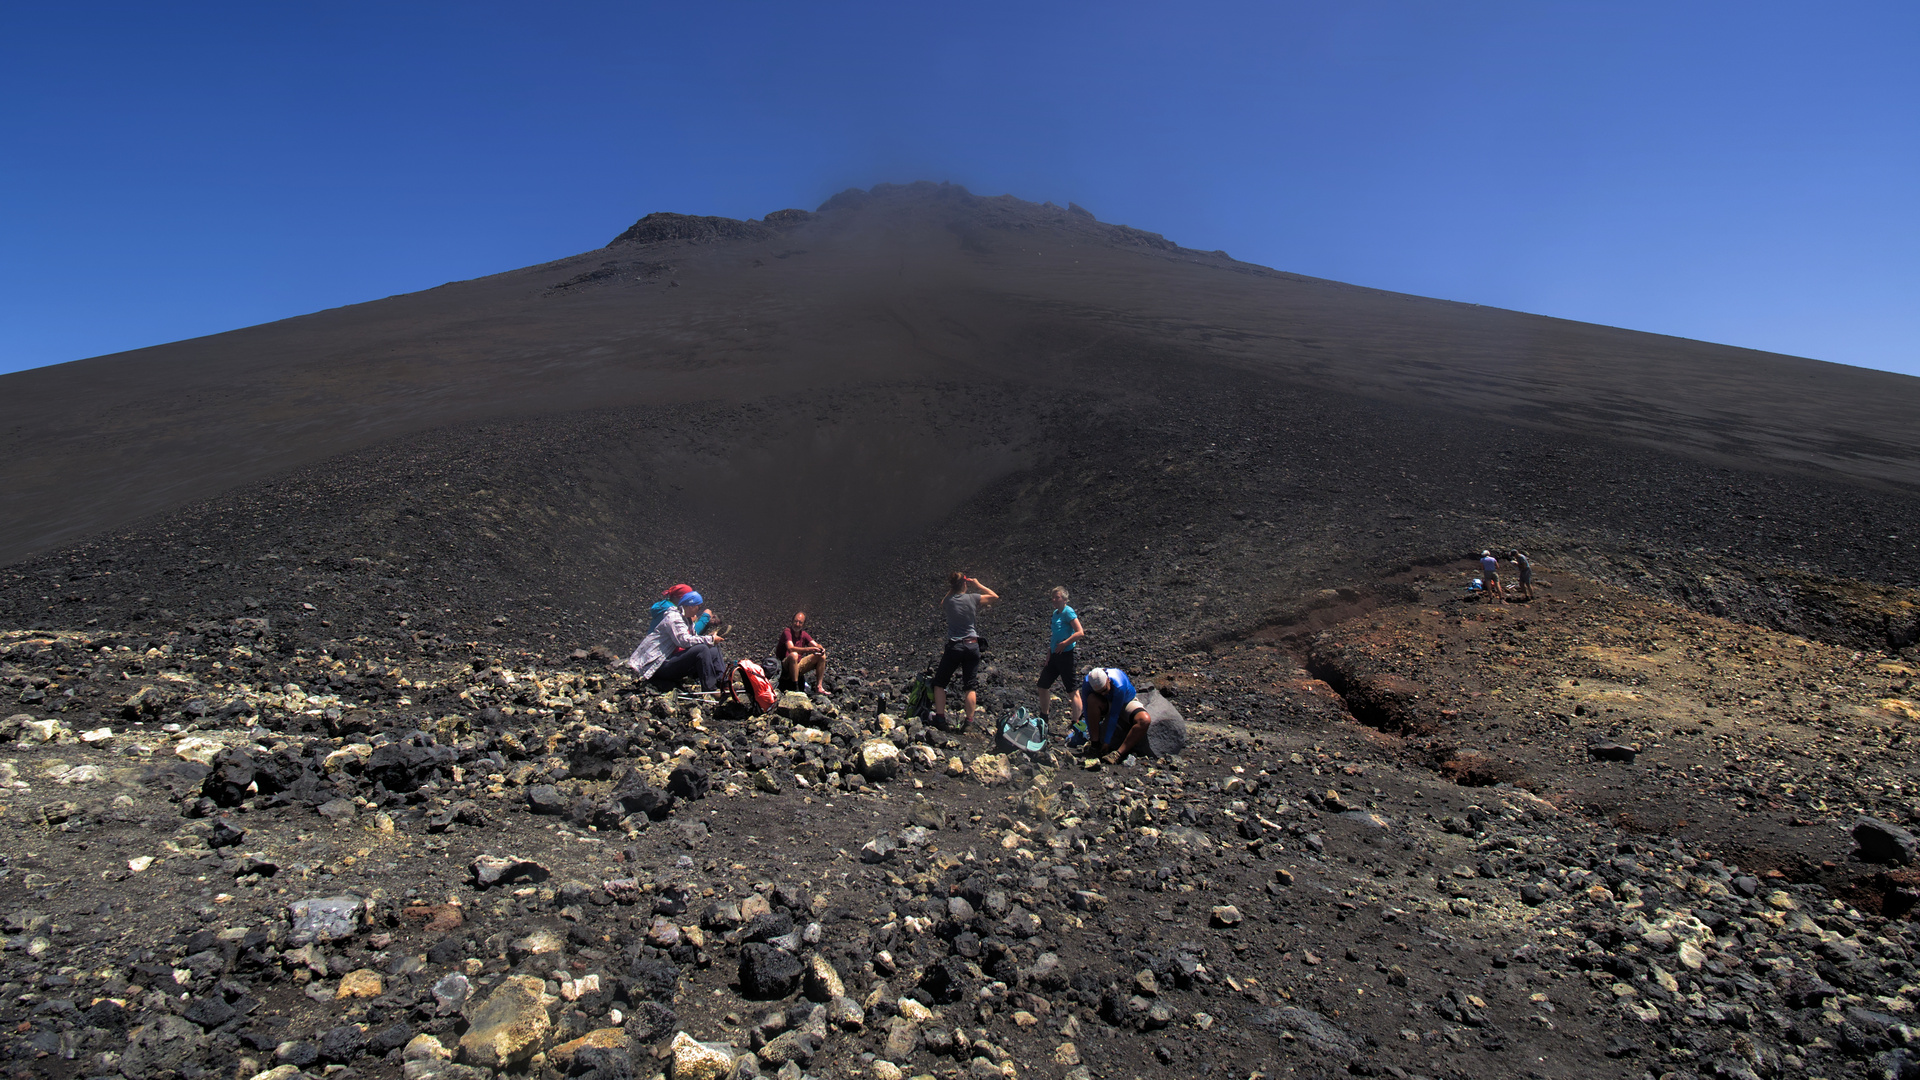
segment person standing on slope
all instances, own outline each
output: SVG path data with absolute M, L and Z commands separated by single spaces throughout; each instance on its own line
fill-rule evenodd
M 704 600 L 699 593 L 690 591 L 679 596 L 677 603 L 643 639 L 626 662 L 629 666 L 658 689 L 668 689 L 688 677 L 698 677 L 703 691 L 714 691 L 724 677 L 725 661 L 719 645 L 724 639 L 718 634 L 696 635 L 691 628 L 691 623 Z
M 1521 594 L 1525 600 L 1531 602 L 1534 598 L 1532 586 L 1532 570 L 1530 560 L 1526 553 L 1514 549 L 1509 551 L 1508 560 L 1516 565 L 1518 572 L 1518 582 Z
M 981 657 L 977 627 L 978 611 L 998 600 L 998 594 L 963 572 L 955 571 L 949 577 L 949 592 L 941 604 L 947 628 L 947 637 L 934 678 L 934 715 L 937 724 L 944 725 L 946 718 L 946 685 L 957 669 L 961 675 L 966 707 L 966 722 L 969 727 L 975 722 L 977 703 L 978 669 Z
M 1055 609 L 1051 621 L 1051 641 L 1049 655 L 1038 677 L 1037 686 L 1041 716 L 1047 717 L 1051 700 L 1050 687 L 1057 678 L 1063 691 L 1069 698 L 1070 724 L 1078 721 L 1080 715 L 1077 692 L 1076 643 L 1085 637 L 1084 629 L 1074 609 L 1068 605 L 1069 593 L 1064 586 L 1056 586 L 1051 594 Z
M 1505 603 L 1504 591 L 1498 576 L 1498 561 L 1489 550 L 1483 550 L 1480 560 L 1481 575 L 1483 591 L 1501 603 Z

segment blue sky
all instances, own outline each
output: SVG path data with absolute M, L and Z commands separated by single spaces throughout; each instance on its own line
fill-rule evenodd
M 523 266 L 598 246 L 653 209 L 748 217 L 882 181 L 953 180 L 979 193 L 1079 202 L 1102 217 L 1283 269 L 1373 286 L 1920 374 L 1920 3 L 1429 2 L 900 4 L 892 3 L 17 4 L 0 17 L 0 372 L 136 348 Z

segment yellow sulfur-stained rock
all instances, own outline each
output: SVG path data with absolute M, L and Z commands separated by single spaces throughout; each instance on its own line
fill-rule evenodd
M 355 998 L 372 998 L 380 996 L 384 989 L 383 979 L 379 972 L 369 969 L 360 969 L 349 973 L 342 978 L 335 995 L 336 1000 Z
M 544 999 L 544 981 L 533 976 L 513 975 L 506 978 L 485 1001 L 467 1013 L 469 1028 L 459 1041 L 462 1057 L 469 1063 L 489 1068 L 504 1068 L 526 1060 L 539 1051 L 551 1026 Z
M 611 1050 L 629 1048 L 630 1041 L 624 1030 L 618 1027 L 596 1029 L 585 1035 L 554 1047 L 546 1053 L 549 1064 L 558 1067 L 563 1073 L 569 1070 L 575 1057 L 580 1050 L 590 1048 Z
M 969 773 L 980 783 L 991 786 L 1010 782 L 1012 778 L 1010 766 L 1005 755 L 980 755 L 968 767 Z
M 669 1046 L 672 1080 L 725 1080 L 733 1069 L 734 1057 L 731 1048 L 718 1044 L 701 1043 L 682 1031 L 677 1033 Z

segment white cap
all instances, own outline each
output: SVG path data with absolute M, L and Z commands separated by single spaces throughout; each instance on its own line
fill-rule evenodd
M 1110 687 L 1110 680 L 1104 668 L 1094 668 L 1089 670 L 1085 678 L 1086 685 L 1097 692 L 1105 693 Z

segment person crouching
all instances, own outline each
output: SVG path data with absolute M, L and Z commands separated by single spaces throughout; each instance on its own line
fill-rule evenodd
M 1136 749 L 1147 736 L 1153 718 L 1139 699 L 1129 677 L 1122 669 L 1097 667 L 1089 670 L 1082 681 L 1079 695 L 1082 715 L 1086 718 L 1091 739 L 1091 750 L 1105 764 L 1116 765 Z
M 669 689 L 689 677 L 696 677 L 705 691 L 715 691 L 725 675 L 725 659 L 719 644 L 724 640 L 719 634 L 697 635 L 691 630 L 691 622 L 698 614 L 704 601 L 698 592 L 687 592 L 677 598 L 678 602 L 643 639 L 626 663 L 657 689 Z

